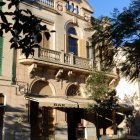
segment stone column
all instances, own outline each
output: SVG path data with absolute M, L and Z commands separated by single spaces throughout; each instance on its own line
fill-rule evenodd
M 65 51 L 61 50 L 60 61 L 60 62 L 64 63 L 64 58 L 65 60 L 64 56 L 64 52 Z

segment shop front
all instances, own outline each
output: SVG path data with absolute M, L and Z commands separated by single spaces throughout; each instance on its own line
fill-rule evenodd
M 42 140 L 58 140 L 63 139 L 63 137 L 68 140 L 73 140 L 82 139 L 82 140 L 86 139 L 87 135 L 86 130 L 86 126 L 87 124 L 85 116 L 84 117 L 85 108 L 87 108 L 89 104 L 93 104 L 93 106 L 95 102 L 93 100 L 83 99 L 84 98 L 78 99 L 74 98 L 58 97 L 54 97 L 50 96 L 46 97 L 47 96 L 33 95 L 28 95 L 24 97 L 30 102 L 30 114 L 31 134 L 31 140 L 37 140 L 35 139 Z

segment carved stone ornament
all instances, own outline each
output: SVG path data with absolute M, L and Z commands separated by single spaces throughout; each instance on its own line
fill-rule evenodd
M 88 14 L 85 13 L 84 15 L 84 19 L 87 21 L 89 21 L 89 19 L 90 19 Z
M 57 8 L 59 11 L 63 11 L 63 4 L 60 2 L 57 3 Z

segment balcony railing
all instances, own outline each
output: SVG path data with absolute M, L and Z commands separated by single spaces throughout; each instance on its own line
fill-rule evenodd
M 67 66 L 83 69 L 88 70 L 93 67 L 93 60 L 91 59 L 82 58 L 74 55 L 73 53 L 64 53 L 64 51 L 56 51 L 44 48 L 39 48 L 41 49 L 37 49 L 36 48 L 35 53 L 33 58 L 32 56 L 27 59 L 23 56 L 21 56 L 19 61 L 24 64 L 28 63 L 32 63 L 31 59 L 40 60 L 42 62 L 46 62 L 47 65 L 47 62 L 51 63 L 51 65 L 56 64 L 61 65 L 61 68 L 63 64 L 64 67 Z
M 74 57 L 74 62 L 76 66 L 84 67 L 85 68 L 89 68 L 90 60 L 90 59 L 83 58 L 75 56 Z
M 52 61 L 55 61 L 60 62 L 60 58 L 61 52 L 59 52 L 47 49 L 41 48 L 39 52 L 39 57 L 45 59 Z
M 38 0 L 36 1 L 42 4 L 44 4 L 49 7 L 54 7 L 54 0 Z
M 63 63 L 69 65 L 74 65 L 74 66 L 88 69 L 90 68 L 92 63 L 90 59 L 83 58 L 76 56 L 71 53 L 64 53 L 62 50 L 61 52 L 48 49 L 41 48 L 39 51 L 39 56 L 41 59 L 45 59 L 49 61 L 54 61 L 59 63 Z

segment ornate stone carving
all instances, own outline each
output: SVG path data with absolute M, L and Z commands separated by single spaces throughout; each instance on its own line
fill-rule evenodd
M 34 64 L 34 63 L 28 67 L 28 71 L 30 78 L 33 74 L 33 73 L 37 67 L 37 64 Z
M 59 81 L 62 75 L 63 71 L 63 69 L 59 69 L 55 76 L 55 78 L 58 82 Z
M 59 1 L 57 4 L 57 8 L 59 11 L 63 11 L 63 3 Z

